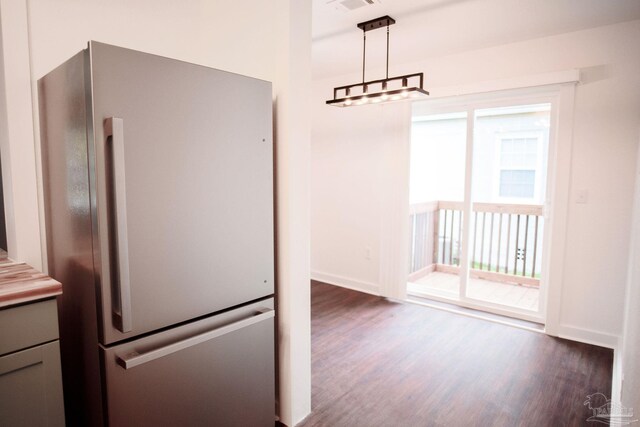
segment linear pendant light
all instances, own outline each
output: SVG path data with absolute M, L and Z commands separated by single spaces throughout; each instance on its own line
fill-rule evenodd
M 392 102 L 410 99 L 425 98 L 430 94 L 423 87 L 424 73 L 416 73 L 393 77 L 389 77 L 389 26 L 395 24 L 395 20 L 387 15 L 376 19 L 356 24 L 363 32 L 363 61 L 362 82 L 333 88 L 333 99 L 327 100 L 326 104 L 333 106 L 343 107 Z M 386 77 L 383 79 L 365 81 L 366 32 L 387 26 Z

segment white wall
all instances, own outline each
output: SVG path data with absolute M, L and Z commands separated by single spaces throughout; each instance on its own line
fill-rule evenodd
M 409 182 L 408 157 L 411 113 L 406 104 L 389 104 L 369 109 L 324 107 L 324 101 L 331 92 L 332 84 L 314 83 L 311 159 L 311 272 L 315 279 L 377 294 L 392 295 L 384 290 L 386 273 L 394 261 L 386 251 L 394 225 L 390 223 L 394 210 L 403 208 L 396 199 L 404 192 L 408 196 L 408 187 L 402 185 Z
M 42 264 L 38 207 L 34 137 L 34 119 L 32 113 L 29 44 L 26 7 L 23 1 L 0 0 L 0 28 L 2 45 L 0 51 L 2 58 L 0 62 L 0 147 L 2 159 L 2 172 L 7 232 L 8 253 L 11 258 L 29 263 L 38 269 L 42 268 Z
M 294 426 L 311 412 L 310 386 L 311 382 L 310 281 L 310 206 L 309 201 L 310 125 L 311 37 L 311 3 L 298 0 L 279 1 L 277 13 L 279 22 L 277 29 L 276 79 L 279 83 L 276 87 L 276 180 L 278 192 L 276 197 L 277 262 L 279 337 L 279 355 L 280 367 L 290 373 L 286 378 L 282 378 L 279 385 L 280 399 L 280 420 L 287 425 Z
M 40 77 L 71 56 L 84 48 L 90 39 L 140 50 L 269 80 L 273 80 L 275 73 L 275 1 L 250 0 L 242 3 L 230 1 L 199 1 L 177 2 L 173 0 L 114 0 L 110 2 L 70 0 L 52 2 L 48 0 L 28 0 L 32 59 L 32 73 L 35 78 Z
M 632 245 L 629 260 L 629 278 L 627 287 L 625 322 L 621 348 L 622 352 L 621 372 L 623 377 L 621 399 L 622 404 L 626 407 L 635 409 L 635 420 L 640 416 L 640 285 L 640 151 L 639 149 L 636 177 L 635 204 L 633 214 Z
M 178 2 L 174 0 L 115 0 L 107 2 L 96 0 L 0 0 L 0 15 L 2 22 L 3 85 L 12 90 L 3 95 L 4 105 L 0 112 L 12 133 L 1 135 L 3 169 L 8 164 L 14 186 L 4 191 L 15 198 L 27 194 L 31 203 L 14 204 L 11 208 L 17 218 L 30 218 L 27 231 L 11 226 L 17 241 L 12 255 L 40 267 L 41 253 L 44 249 L 39 232 L 44 226 L 42 215 L 36 80 L 85 47 L 90 39 L 226 70 L 274 82 L 274 91 L 278 134 L 296 133 L 282 139 L 291 142 L 278 147 L 279 168 L 289 169 L 288 175 L 278 175 L 278 193 L 288 193 L 292 182 L 302 189 L 289 195 L 287 206 L 279 206 L 278 214 L 308 211 L 309 203 L 304 191 L 310 179 L 297 165 L 308 162 L 308 155 L 302 147 L 309 146 L 308 121 L 281 121 L 297 110 L 299 118 L 305 116 L 305 101 L 294 96 L 301 86 L 308 87 L 311 73 L 301 73 L 294 83 L 282 69 L 304 69 L 310 67 L 310 3 L 291 0 L 253 0 L 238 2 L 227 0 Z M 309 225 L 303 222 L 287 232 L 286 239 L 298 242 L 294 256 L 278 247 L 279 285 L 287 271 L 287 286 L 277 288 L 282 299 L 297 310 L 283 310 L 279 317 L 281 335 L 287 338 L 281 344 L 286 351 L 287 360 L 281 360 L 280 378 L 286 392 L 280 396 L 283 422 L 291 426 L 309 412 L 310 379 L 309 334 L 309 304 L 304 292 L 308 289 L 308 253 Z M 292 36 L 298 41 L 294 56 L 291 44 Z M 287 337 L 297 337 L 294 345 L 288 345 Z M 11 148 L 12 157 L 5 156 L 5 146 Z M 16 253 L 15 248 L 24 246 L 29 250 Z M 20 154 L 20 158 L 14 161 L 13 152 Z M 305 240 L 307 257 L 304 262 Z
M 410 64 L 391 64 L 391 75 L 425 71 L 426 89 L 476 84 L 487 81 L 575 69 L 582 70 L 582 83 L 576 88 L 572 162 L 558 167 L 571 170 L 571 197 L 579 190 L 588 190 L 588 204 L 578 204 L 572 199 L 569 205 L 564 275 L 561 282 L 560 331 L 563 335 L 613 346 L 622 332 L 622 311 L 627 273 L 633 182 L 640 115 L 640 51 L 636 48 L 640 35 L 640 20 L 625 23 L 498 46 Z M 381 230 L 385 227 L 383 220 L 394 207 L 382 202 L 380 190 L 390 181 L 400 182 L 397 193 L 406 190 L 396 176 L 405 172 L 390 167 L 392 159 L 408 155 L 403 138 L 406 125 L 397 105 L 357 107 L 342 109 L 322 105 L 331 95 L 332 87 L 360 80 L 357 74 L 314 81 L 314 121 L 312 125 L 312 276 L 350 286 L 362 283 L 367 291 L 380 292 L 381 251 L 385 251 Z M 366 260 L 364 250 L 367 246 L 372 248 L 371 260 Z M 370 71 L 369 76 L 380 75 L 380 71 Z M 402 168 L 408 161 L 394 163 Z

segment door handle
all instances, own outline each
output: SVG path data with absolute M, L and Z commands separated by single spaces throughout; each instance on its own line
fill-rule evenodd
M 275 310 L 271 309 L 266 309 L 266 311 L 261 311 L 251 317 L 220 327 L 182 340 L 144 353 L 132 352 L 122 356 L 116 356 L 116 362 L 125 369 L 129 369 L 194 346 L 210 340 L 236 331 L 271 318 L 275 317 Z
M 116 326 L 121 332 L 126 333 L 132 331 L 130 284 L 128 246 L 125 167 L 124 144 L 123 119 L 109 116 L 104 123 L 105 137 L 112 153 L 112 180 L 115 210 L 115 235 L 117 255 L 117 285 L 116 289 L 117 299 L 117 307 L 114 307 L 113 313 Z

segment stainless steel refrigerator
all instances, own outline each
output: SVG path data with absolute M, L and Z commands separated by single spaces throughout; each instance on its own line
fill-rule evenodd
M 274 426 L 274 265 L 272 91 L 270 82 L 95 42 L 90 42 L 88 47 L 38 81 L 48 262 L 49 275 L 63 283 L 63 294 L 59 299 L 61 347 L 67 421 L 71 425 L 151 426 Z

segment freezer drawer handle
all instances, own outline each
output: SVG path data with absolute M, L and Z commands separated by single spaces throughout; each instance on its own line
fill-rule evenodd
M 116 356 L 116 362 L 125 369 L 129 369 L 154 360 L 194 346 L 224 335 L 237 331 L 241 329 L 274 317 L 276 311 L 272 309 L 266 309 L 263 311 L 259 311 L 256 315 L 194 336 L 141 354 L 135 352 L 122 356 Z
M 130 284 L 128 246 L 127 216 L 126 199 L 125 170 L 123 118 L 109 117 L 104 121 L 105 138 L 111 138 L 111 147 L 113 158 L 113 179 L 115 206 L 115 220 L 117 255 L 118 284 L 115 292 L 119 300 L 114 305 L 114 317 L 116 321 L 116 326 L 121 332 L 126 333 L 132 331 Z

